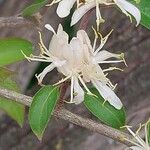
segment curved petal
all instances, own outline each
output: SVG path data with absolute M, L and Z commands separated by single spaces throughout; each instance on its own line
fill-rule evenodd
M 73 53 L 73 58 L 71 58 L 72 63 L 73 67 L 72 65 L 73 68 L 77 68 L 81 70 L 80 67 L 82 66 L 83 62 L 84 52 L 83 47 L 84 47 L 81 41 L 77 38 L 73 38 L 70 42 L 70 45 L 72 49 Z
M 76 1 L 77 0 L 61 0 L 63 1 L 59 2 L 57 9 L 57 13 L 60 18 L 63 18 L 69 15 L 70 13 L 70 11 Z
M 77 33 L 77 38 L 81 40 L 80 41 L 84 42 L 82 43 L 88 45 L 89 50 L 92 50 L 92 47 L 91 42 L 87 34 L 84 30 L 79 30 Z
M 103 50 L 99 52 L 94 56 L 95 61 L 98 62 L 106 60 L 110 58 L 115 58 L 120 59 L 120 57 L 121 59 L 120 54 L 111 53 L 105 50 Z
M 136 26 L 140 23 L 141 18 L 141 14 L 139 9 L 132 4 L 125 0 L 114 0 L 116 4 L 122 11 L 122 12 L 128 16 L 129 16 L 127 12 L 129 12 L 133 17 L 134 15 L 134 19 L 135 18 L 137 23 Z
M 69 39 L 68 35 L 64 30 L 63 32 L 63 28 L 61 24 L 59 24 L 58 28 L 57 33 L 53 35 L 49 45 L 49 50 L 54 57 L 58 57 L 61 58 L 62 56 L 62 55 L 64 48 L 62 47 L 66 47 L 68 44 L 68 39 Z
M 72 26 L 78 22 L 86 12 L 87 12 L 94 7 L 95 7 L 96 3 L 95 5 L 95 2 L 90 2 L 92 3 L 85 4 L 82 6 L 81 6 L 78 8 L 77 9 L 73 14 L 71 21 L 71 26 Z
M 46 67 L 40 74 L 36 76 L 38 80 L 39 84 L 41 84 L 43 80 L 43 79 L 46 75 L 47 73 L 53 70 L 56 66 L 52 63 Z
M 113 106 L 117 109 L 121 109 L 122 108 L 122 104 L 120 100 L 114 92 L 114 91 L 111 90 L 106 84 L 102 84 L 101 82 L 94 80 L 92 80 L 93 85 L 95 86 L 103 98 L 107 101 Z
M 68 34 L 64 31 L 62 25 L 60 23 L 57 30 L 57 35 L 59 38 L 61 42 L 62 40 L 62 43 L 68 44 L 69 38 Z
M 75 94 L 73 101 L 75 104 L 79 104 L 84 101 L 84 92 L 80 85 L 79 84 L 77 77 L 74 77 L 74 96 Z
M 50 24 L 45 24 L 45 28 L 54 33 L 55 34 L 56 34 L 55 30 L 53 28 Z

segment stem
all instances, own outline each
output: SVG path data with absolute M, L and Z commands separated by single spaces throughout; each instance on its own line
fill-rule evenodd
M 128 146 L 131 146 L 131 144 L 129 141 L 133 138 L 130 135 L 115 129 L 110 127 L 86 118 L 84 118 L 73 113 L 69 111 L 64 108 L 63 108 L 59 110 L 59 112 L 58 114 L 55 110 L 54 115 L 56 117 L 58 117 L 65 120 L 77 125 L 98 133 L 113 139 Z M 0 89 L 0 96 L 8 99 L 9 100 L 15 101 L 27 106 L 30 106 L 32 101 L 32 97 L 27 96 L 13 91 L 1 88 Z M 125 140 L 126 139 L 128 140 Z
M 32 26 L 30 25 L 34 26 L 34 22 L 28 19 L 22 17 L 16 16 L 12 16 L 10 17 L 0 17 L 0 28 L 5 27 L 20 27 L 25 26 L 23 27 L 28 26 Z

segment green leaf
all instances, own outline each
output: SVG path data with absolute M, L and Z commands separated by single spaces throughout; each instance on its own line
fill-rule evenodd
M 100 96 L 99 92 L 94 88 L 91 88 L 90 90 L 92 93 L 96 95 L 97 96 L 93 96 L 86 94 L 85 95 L 84 104 L 91 113 L 104 123 L 114 128 L 115 128 L 119 129 L 120 127 L 125 125 L 125 112 L 123 108 L 120 110 L 115 109 L 114 107 L 107 102 L 104 103 L 104 99 Z
M 25 59 L 24 55 L 22 54 L 21 49 L 28 57 L 32 52 L 33 48 L 31 43 L 28 41 L 24 39 L 18 38 L 3 38 L 5 39 L 0 39 L 0 66 L 8 65 L 9 64 Z
M 150 143 L 150 118 L 146 124 L 147 130 L 147 136 L 146 134 L 148 141 L 149 145 Z
M 23 108 L 26 108 L 22 105 L 14 101 L 12 101 L 2 97 L 0 97 L 0 109 L 4 111 L 13 119 L 22 127 L 24 120 L 24 113 L 25 109 Z M 14 73 L 4 68 L 1 68 L 0 66 L 0 87 L 5 88 L 7 89 L 16 91 L 16 92 L 20 91 L 18 86 L 15 81 L 12 80 L 12 74 Z
M 142 25 L 149 29 L 150 29 L 150 0 L 141 0 L 139 1 L 141 2 L 137 3 L 133 0 L 129 0 L 131 3 L 138 7 L 141 12 L 142 17 L 141 22 Z
M 59 97 L 59 89 L 60 88 L 49 85 L 42 88 L 37 92 L 33 98 L 33 100 L 31 106 L 29 110 L 29 121 L 31 128 L 35 134 L 38 138 L 40 140 L 41 140 L 44 132 L 49 120 L 52 115 L 57 102 Z
M 40 8 L 44 6 L 48 1 L 49 0 L 35 0 L 33 4 L 25 8 L 22 12 L 22 16 L 29 17 L 27 16 L 31 16 L 35 13 L 38 12 Z

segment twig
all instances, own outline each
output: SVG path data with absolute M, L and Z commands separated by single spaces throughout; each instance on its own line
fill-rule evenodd
M 78 125 L 82 127 L 84 127 L 94 132 L 96 132 L 106 136 L 115 140 L 116 141 L 120 142 L 128 146 L 131 146 L 131 142 L 130 144 L 129 142 L 124 140 L 124 138 L 128 139 L 129 141 L 133 138 L 131 136 L 125 133 L 118 130 L 114 129 L 110 127 L 86 118 L 84 118 L 73 113 L 69 111 L 64 108 L 63 107 L 60 111 L 59 109 L 59 113 L 54 112 L 54 116 L 57 117 L 61 118 L 74 124 Z M 30 106 L 32 101 L 32 97 L 26 96 L 13 91 L 1 88 L 0 89 L 0 96 L 6 98 L 10 100 L 13 100 L 27 106 Z
M 32 25 L 33 27 L 34 23 L 32 20 L 25 18 L 24 18 L 20 16 L 21 17 L 17 16 L 13 16 L 9 17 L 0 17 L 0 28 L 5 27 L 14 27 L 27 26 Z

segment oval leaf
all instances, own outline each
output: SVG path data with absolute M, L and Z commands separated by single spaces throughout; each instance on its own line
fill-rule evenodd
M 140 11 L 142 16 L 141 20 L 141 24 L 147 28 L 150 29 L 150 0 L 140 0 L 140 2 L 138 3 L 135 2 L 135 0 L 129 0 L 131 3 L 138 7 Z
M 105 102 L 103 98 L 100 95 L 98 91 L 94 88 L 90 89 L 91 92 L 97 96 L 93 96 L 86 94 L 85 95 L 84 104 L 91 113 L 104 123 L 114 128 L 115 128 L 119 129 L 120 127 L 125 125 L 125 112 L 123 108 L 120 110 L 115 109 L 114 107 L 107 102 Z
M 33 4 L 25 8 L 22 12 L 22 16 L 27 16 L 25 17 L 31 16 L 35 13 L 39 11 L 39 9 L 45 5 L 48 1 L 49 0 L 35 0 Z
M 40 141 L 42 137 L 45 129 L 51 116 L 52 116 L 54 109 L 59 98 L 59 89 L 60 88 L 49 85 L 51 86 L 46 86 L 42 88 L 37 92 L 33 98 L 33 100 L 31 106 L 29 110 L 29 121 L 31 128 L 35 134 L 38 138 Z
M 21 126 L 22 126 L 24 121 L 24 117 L 25 107 L 22 105 L 14 101 L 12 101 L 2 97 L 0 97 L 0 109 L 4 111 Z M 14 73 L 4 68 L 0 68 L 0 87 L 4 88 L 18 92 L 20 91 L 18 86 L 15 81 L 12 80 L 12 74 Z
M 0 39 L 0 66 L 7 65 L 21 60 L 25 59 L 25 58 L 21 51 L 23 51 L 28 57 L 32 52 L 33 48 L 31 43 L 28 41 L 24 39 L 18 38 L 3 38 L 5 39 Z

